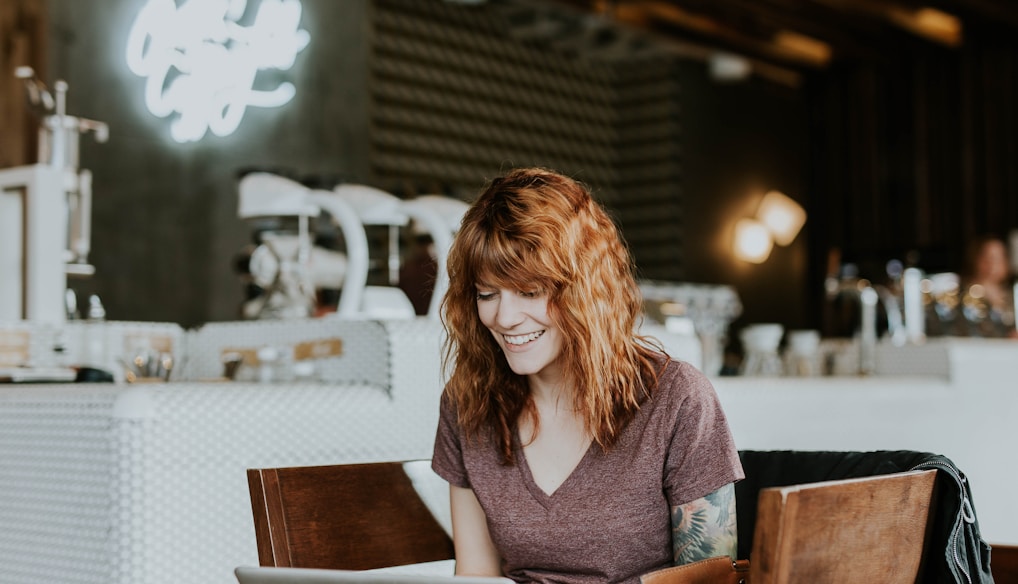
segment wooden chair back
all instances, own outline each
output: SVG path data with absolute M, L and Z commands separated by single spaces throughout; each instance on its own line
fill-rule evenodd
M 991 571 L 995 584 L 1018 584 L 1018 545 L 1004 545 L 992 544 L 990 565 Z
M 247 471 L 260 565 L 265 566 L 358 570 L 450 559 L 454 557 L 451 539 L 422 501 L 400 462 L 364 464 L 253 469 Z
M 932 522 L 931 504 L 934 500 L 936 470 L 926 470 L 764 489 L 760 490 L 750 563 L 750 581 L 754 584 L 782 584 L 808 582 L 839 583 L 880 582 L 884 584 L 915 584 L 922 566 L 925 544 Z

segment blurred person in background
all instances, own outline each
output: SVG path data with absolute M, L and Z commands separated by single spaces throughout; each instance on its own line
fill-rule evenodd
M 1015 325 L 1014 279 L 1012 274 L 1006 245 L 1002 238 L 992 235 L 982 235 L 970 241 L 966 251 L 966 266 L 962 276 L 962 309 L 969 336 L 1018 338 L 1018 330 Z

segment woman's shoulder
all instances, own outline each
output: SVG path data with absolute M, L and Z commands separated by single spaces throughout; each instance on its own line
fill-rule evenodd
M 709 382 L 706 376 L 701 370 L 691 363 L 671 357 L 663 354 L 658 361 L 659 373 L 659 385 L 668 382 Z
M 669 357 L 663 357 L 660 362 L 660 370 L 655 391 L 658 400 L 677 401 L 684 401 L 692 397 L 697 397 L 705 395 L 713 395 L 714 391 L 713 386 L 705 374 L 691 363 Z

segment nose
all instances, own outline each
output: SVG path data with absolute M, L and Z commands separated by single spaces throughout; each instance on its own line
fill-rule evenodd
M 498 305 L 495 316 L 495 320 L 498 327 L 505 330 L 509 330 L 519 324 L 524 320 L 524 316 L 520 299 L 517 294 L 509 291 L 503 291 L 499 293 L 498 301 Z

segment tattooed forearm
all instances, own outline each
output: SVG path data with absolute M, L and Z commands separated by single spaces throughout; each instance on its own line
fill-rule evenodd
M 674 564 L 679 565 L 726 554 L 736 560 L 737 548 L 737 532 L 735 494 L 734 484 L 729 484 L 702 498 L 689 503 L 673 507 L 671 513 L 673 552 Z

